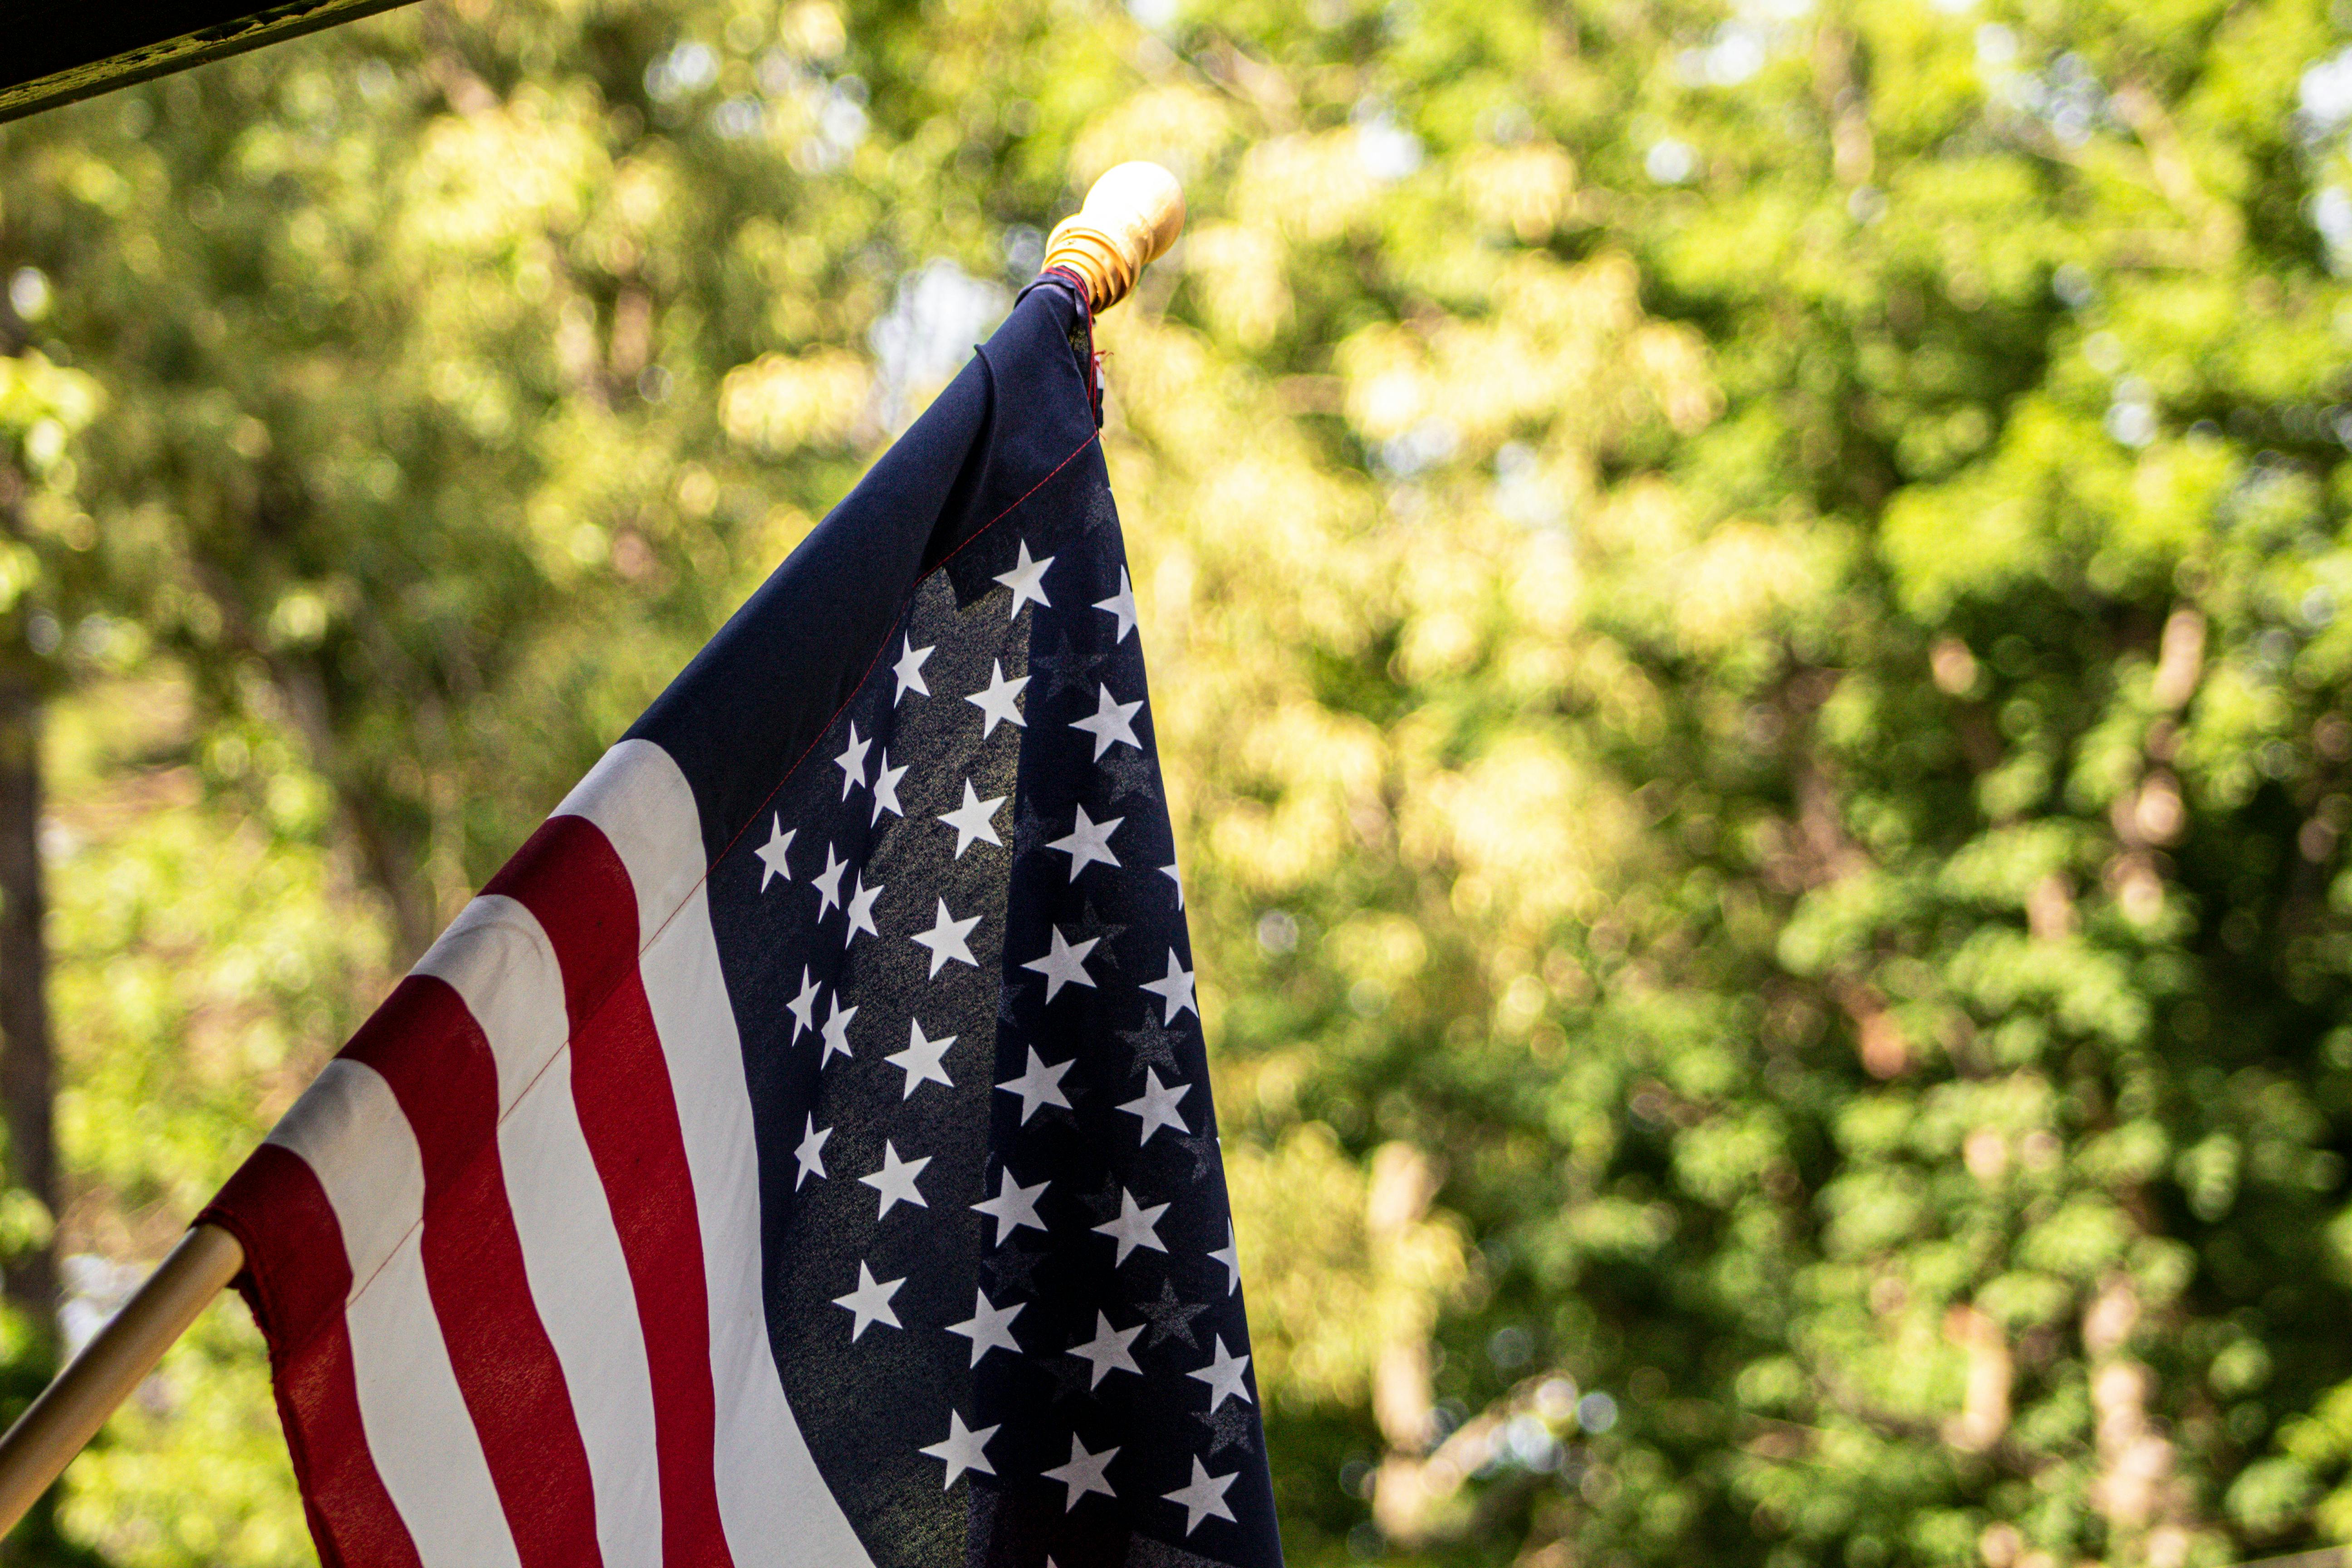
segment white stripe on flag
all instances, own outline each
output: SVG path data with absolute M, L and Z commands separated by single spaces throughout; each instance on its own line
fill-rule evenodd
M 561 1364 L 594 1486 L 597 1537 L 605 1568 L 660 1568 L 662 1552 L 659 1476 L 647 1356 L 633 1287 L 604 1191 L 581 1127 L 572 1094 L 565 995 L 560 964 L 544 930 L 529 910 L 512 899 L 490 894 L 473 900 L 416 966 L 416 973 L 438 976 L 458 994 L 485 1034 L 497 1061 L 500 1113 L 499 1142 L 506 1188 L 535 1309 Z
M 331 1060 L 268 1139 L 302 1158 L 317 1176 L 342 1228 L 354 1286 L 345 1311 L 363 1431 L 377 1471 L 427 1568 L 520 1568 L 516 1550 L 474 1426 L 463 1401 L 429 1294 L 419 1248 L 424 1179 L 418 1143 L 389 1086 L 374 1069 L 345 1058 Z
M 604 834 L 630 873 L 641 912 L 640 971 L 670 1073 L 699 1215 L 709 1306 L 716 1415 L 715 1459 L 718 1504 L 738 1568 L 871 1568 L 871 1561 L 820 1474 L 785 1397 L 768 1336 L 760 1268 L 761 1252 L 757 1154 L 740 1039 L 721 969 L 703 883 L 705 863 L 698 814 L 688 783 L 668 754 L 651 742 L 633 739 L 613 747 L 557 810 L 588 819 Z

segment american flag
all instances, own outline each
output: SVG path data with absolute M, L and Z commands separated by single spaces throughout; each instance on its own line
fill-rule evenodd
M 1079 294 L 1049 274 L 930 409 L 725 627 L 456 921 L 205 1212 L 247 1247 L 246 1293 L 268 1340 L 282 1418 L 322 1560 L 350 1568 L 777 1564 L 1017 1568 L 1279 1563 L 1274 1513 L 1173 843 L 1156 755 L 1134 598 L 1100 447 L 1087 318 Z

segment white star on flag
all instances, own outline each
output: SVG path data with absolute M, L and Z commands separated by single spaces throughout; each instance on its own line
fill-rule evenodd
M 887 747 L 880 757 L 876 779 L 872 786 L 875 798 L 871 822 L 877 822 L 885 811 L 903 816 L 904 812 L 898 796 L 898 784 L 908 771 L 907 764 L 894 769 L 889 766 L 888 754 Z
M 1003 675 L 1000 660 L 992 660 L 992 679 L 984 690 L 966 696 L 965 700 L 981 709 L 983 716 L 983 738 L 990 736 L 1000 721 L 1025 729 L 1025 720 L 1016 703 L 1031 679 L 1025 676 L 1007 681 Z
M 1008 797 L 1001 796 L 983 802 L 979 799 L 969 777 L 963 783 L 963 805 L 954 811 L 941 816 L 937 819 L 954 828 L 959 836 L 954 856 L 958 860 L 973 841 L 980 840 L 1000 847 L 1003 842 L 992 824 L 993 816 Z
M 793 1041 L 795 1045 L 803 1031 L 815 1027 L 814 1006 L 823 988 L 821 984 L 814 981 L 810 968 L 804 964 L 802 986 L 799 994 L 786 1006 L 794 1022 Z
M 1017 563 L 1012 571 L 995 576 L 993 580 L 1009 587 L 1013 594 L 1010 618 L 1016 619 L 1024 603 L 1034 602 L 1042 607 L 1050 608 L 1050 603 L 1042 586 L 1042 580 L 1045 573 L 1054 563 L 1055 557 L 1048 556 L 1041 561 L 1033 561 L 1025 540 L 1019 543 Z
M 1160 868 L 1162 874 L 1168 877 L 1175 886 L 1177 904 L 1177 908 L 1181 912 L 1184 908 L 1184 890 L 1178 866 L 1173 862 Z
M 1243 1379 L 1251 1360 L 1247 1355 L 1235 1357 L 1225 1350 L 1221 1334 L 1213 1337 L 1214 1354 L 1212 1363 L 1202 1368 L 1186 1373 L 1187 1376 L 1202 1382 L 1209 1386 L 1211 1403 L 1209 1408 L 1213 1413 L 1228 1398 L 1239 1398 L 1244 1404 L 1253 1404 L 1254 1400 L 1244 1386 Z
M 1223 1497 L 1240 1471 L 1221 1477 L 1211 1476 L 1197 1455 L 1192 1458 L 1192 1479 L 1186 1487 L 1164 1495 L 1165 1500 L 1180 1503 L 1187 1511 L 1186 1536 L 1190 1535 L 1205 1517 L 1214 1516 L 1231 1521 L 1235 1518 Z
M 891 668 L 897 682 L 897 689 L 893 701 L 894 708 L 909 690 L 928 697 L 930 693 L 920 672 L 924 664 L 935 649 L 930 646 L 919 650 L 912 647 L 910 636 L 902 638 L 902 655 Z
M 1092 938 L 1075 944 L 1068 942 L 1057 926 L 1049 926 L 1051 943 L 1049 952 L 1038 959 L 1025 962 L 1023 968 L 1044 974 L 1047 980 L 1046 1000 L 1049 1004 L 1065 985 L 1074 984 L 1093 989 L 1095 983 L 1083 967 L 1083 962 L 1101 939 Z
M 820 1060 L 821 1068 L 835 1053 L 847 1057 L 855 1056 L 847 1040 L 847 1026 L 859 1009 L 854 1005 L 845 1009 L 840 1005 L 840 994 L 837 990 L 829 1002 L 827 1017 L 822 1030 L 824 1047 Z
M 880 1195 L 877 1220 L 887 1214 L 896 1204 L 903 1202 L 917 1207 L 928 1208 L 928 1204 L 917 1188 L 916 1180 L 929 1162 L 928 1155 L 908 1163 L 897 1155 L 893 1142 L 886 1138 L 884 1164 L 875 1172 L 860 1178 L 860 1182 L 876 1189 Z
M 1076 807 L 1076 820 L 1072 833 L 1059 839 L 1048 842 L 1045 847 L 1069 855 L 1071 861 L 1067 875 L 1072 882 L 1087 865 L 1098 862 L 1116 868 L 1121 864 L 1108 846 L 1111 835 L 1123 822 L 1124 818 L 1115 817 L 1101 823 L 1091 822 L 1082 804 Z
M 960 1415 L 950 1408 L 950 1433 L 942 1442 L 922 1447 L 920 1453 L 944 1460 L 946 1467 L 945 1488 L 951 1488 L 959 1477 L 967 1470 L 992 1476 L 996 1473 L 983 1452 L 985 1445 L 1000 1428 L 996 1424 L 975 1430 L 967 1429 Z
M 938 900 L 935 925 L 928 931 L 911 933 L 910 940 L 930 951 L 929 977 L 935 978 L 947 962 L 953 961 L 978 967 L 969 945 L 969 937 L 982 917 L 975 916 L 957 921 L 942 898 Z
M 815 1129 L 812 1112 L 807 1117 L 803 1138 L 795 1150 L 795 1157 L 799 1166 L 794 1190 L 798 1191 L 808 1177 L 813 1174 L 820 1179 L 828 1179 L 828 1173 L 822 1159 L 822 1149 L 831 1136 L 832 1129 Z
M 785 855 L 796 836 L 797 830 L 781 830 L 781 814 L 772 814 L 771 838 L 754 851 L 763 866 L 760 889 L 763 894 L 772 878 L 781 877 L 788 883 L 792 879 Z
M 1070 727 L 1093 734 L 1095 741 L 1094 758 L 1099 760 L 1111 744 L 1122 742 L 1140 751 L 1142 747 L 1131 725 L 1132 717 L 1143 708 L 1143 702 L 1119 703 L 1113 699 L 1107 687 L 1098 683 L 1098 705 L 1097 712 L 1089 718 L 1071 721 Z
M 861 871 L 856 879 L 856 889 L 848 900 L 847 910 L 849 930 L 845 939 L 845 946 L 860 930 L 878 937 L 878 931 L 873 917 L 874 902 L 886 889 L 879 883 L 870 889 L 865 886 Z
M 1228 1296 L 1237 1290 L 1239 1277 L 1237 1245 L 1234 1226 L 1228 1221 L 1228 1243 L 1223 1248 L 1212 1250 L 1207 1255 L 1211 1259 L 1223 1265 L 1229 1271 Z
M 1123 1265 L 1130 1254 L 1139 1247 L 1164 1253 L 1168 1250 L 1156 1235 L 1156 1223 L 1171 1205 L 1162 1204 L 1145 1208 L 1138 1205 L 1132 1194 L 1123 1185 L 1120 1189 L 1121 1212 L 1116 1219 L 1090 1227 L 1094 1232 L 1112 1237 L 1118 1245 L 1114 1266 Z
M 1065 1353 L 1087 1362 L 1093 1367 L 1089 1388 L 1097 1387 L 1109 1371 L 1121 1370 L 1140 1375 L 1141 1370 L 1131 1355 L 1129 1346 L 1143 1331 L 1143 1323 L 1124 1331 L 1114 1330 L 1104 1313 L 1097 1310 L 1096 1332 L 1093 1339 L 1074 1345 Z
M 826 850 L 826 868 L 812 879 L 811 885 L 818 891 L 821 900 L 819 919 L 840 904 L 840 885 L 842 875 L 847 868 L 847 863 L 837 860 L 833 845 L 828 843 Z
M 1191 1085 L 1180 1081 L 1172 1085 L 1162 1085 L 1155 1068 L 1147 1068 L 1147 1089 L 1142 1096 L 1116 1107 L 1121 1111 L 1137 1116 L 1139 1120 L 1139 1146 L 1147 1145 L 1155 1133 L 1163 1127 L 1173 1127 L 1179 1133 L 1189 1134 L 1189 1127 L 1174 1107 L 1190 1092 Z
M 1115 1498 L 1118 1494 L 1106 1479 L 1107 1467 L 1121 1449 L 1117 1445 L 1099 1453 L 1089 1453 L 1074 1433 L 1071 1439 L 1070 1458 L 1067 1464 L 1041 1471 L 1043 1478 L 1062 1482 L 1067 1488 L 1066 1512 L 1074 1509 L 1076 1501 L 1089 1491 Z
M 885 1282 L 877 1282 L 866 1263 L 859 1262 L 857 1288 L 852 1292 L 833 1300 L 833 1303 L 852 1311 L 854 1320 L 852 1338 L 854 1343 L 866 1329 L 877 1321 L 895 1329 L 902 1326 L 889 1302 L 905 1281 L 904 1278 Z
M 999 1090 L 1015 1093 L 1022 1099 L 1021 1124 L 1024 1125 L 1041 1103 L 1071 1109 L 1070 1102 L 1060 1087 L 1061 1080 L 1075 1064 L 1075 1059 L 1047 1067 L 1034 1047 L 1027 1047 L 1026 1069 L 1021 1076 L 995 1086 Z
M 903 1100 L 910 1099 L 919 1084 L 928 1081 L 952 1088 L 952 1082 L 943 1066 L 944 1053 L 955 1043 L 957 1037 L 952 1035 L 935 1040 L 927 1037 L 919 1020 L 909 1018 L 910 1038 L 906 1049 L 887 1057 L 884 1060 L 899 1067 L 905 1075 Z
M 988 1300 L 983 1291 L 976 1289 L 972 1318 L 949 1325 L 947 1331 L 972 1341 L 969 1365 L 976 1367 L 989 1351 L 1001 1348 L 1017 1356 L 1023 1352 L 1008 1328 L 1027 1304 L 1020 1301 L 1000 1310 Z
M 1045 1180 L 1032 1186 L 1022 1186 L 1007 1168 L 1000 1168 L 1000 1183 L 997 1194 L 970 1206 L 995 1220 L 997 1228 L 992 1245 L 1001 1245 L 1007 1235 L 1025 1226 L 1044 1232 L 1046 1228 L 1037 1211 L 1037 1199 L 1051 1184 Z
M 1168 972 L 1161 980 L 1141 983 L 1139 988 L 1161 996 L 1164 1005 L 1163 1026 L 1172 1024 L 1174 1017 L 1186 1011 L 1196 1012 L 1193 972 L 1183 968 L 1174 950 L 1171 948 L 1168 954 Z
M 1119 590 L 1115 595 L 1094 604 L 1093 607 L 1112 614 L 1118 624 L 1115 644 L 1121 642 L 1133 631 L 1137 624 L 1137 610 L 1127 567 L 1121 566 L 1119 570 Z
M 849 725 L 847 743 L 844 752 L 834 759 L 845 773 L 842 799 L 845 801 L 855 788 L 863 786 L 865 783 L 865 759 L 872 743 L 870 739 L 860 741 L 854 720 Z

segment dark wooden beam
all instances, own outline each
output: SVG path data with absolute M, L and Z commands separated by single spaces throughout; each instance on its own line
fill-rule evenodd
M 9 41 L 0 55 L 0 122 L 402 5 L 406 0 L 288 0 L 256 10 L 248 0 L 0 0 L 0 37 Z

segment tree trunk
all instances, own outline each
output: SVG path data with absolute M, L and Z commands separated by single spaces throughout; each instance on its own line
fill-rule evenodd
M 55 1063 L 47 992 L 47 957 L 44 935 L 45 900 L 39 848 L 39 698 L 37 685 L 20 675 L 0 675 L 0 1121 L 5 1121 L 10 1179 L 40 1200 L 53 1217 L 60 1211 L 52 1110 Z M 58 1303 L 58 1272 L 53 1243 L 12 1258 L 0 1272 L 6 1298 L 45 1332 L 54 1324 Z

